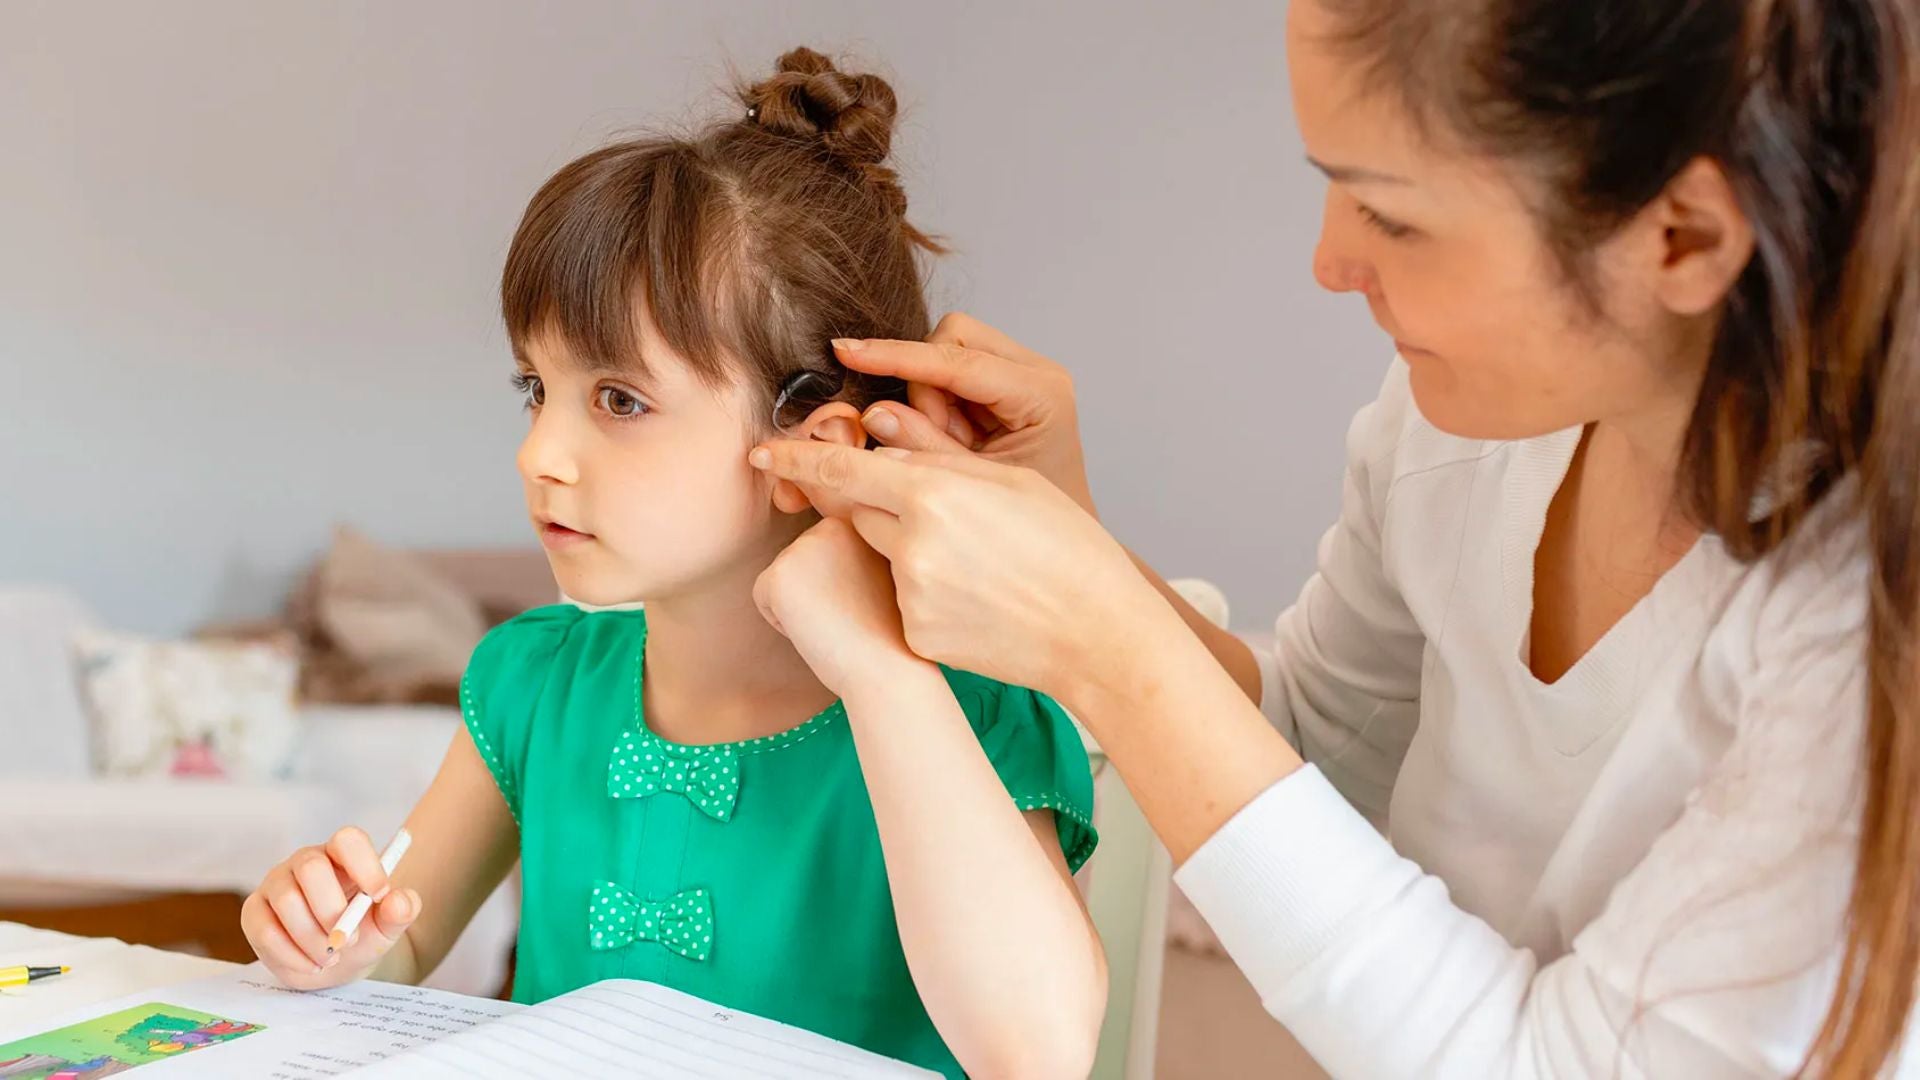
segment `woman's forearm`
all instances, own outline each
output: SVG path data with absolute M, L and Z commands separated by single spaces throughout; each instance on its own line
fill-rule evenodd
M 1129 549 L 1128 554 L 1144 578 L 1165 598 L 1189 629 L 1202 643 L 1251 701 L 1259 704 L 1262 692 L 1260 666 L 1251 648 L 1243 641 L 1225 628 L 1216 625 L 1189 602 L 1136 553 Z
M 1252 799 L 1302 766 L 1301 757 L 1266 719 L 1240 683 L 1196 635 L 1180 632 L 1183 619 L 1173 603 L 1156 603 L 1150 595 L 1130 608 L 1127 619 L 1099 636 L 1100 648 L 1086 650 L 1057 688 L 1047 687 L 1092 733 L 1178 865 Z
M 1106 976 L 1101 948 L 1057 853 L 1050 856 L 992 767 L 938 667 L 916 660 L 874 673 L 867 686 L 846 696 L 846 707 L 878 827 L 903 950 L 929 1015 L 963 1066 L 973 1075 L 1018 1076 L 1084 1075 L 1089 1067 L 1104 1008 Z

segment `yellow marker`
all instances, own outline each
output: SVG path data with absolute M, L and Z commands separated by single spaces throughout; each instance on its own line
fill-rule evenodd
M 31 967 L 22 965 L 11 967 L 0 968 L 0 987 L 18 986 L 49 977 L 66 973 L 71 969 L 66 966 Z

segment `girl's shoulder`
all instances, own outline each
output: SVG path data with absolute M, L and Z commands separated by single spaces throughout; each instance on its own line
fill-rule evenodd
M 639 610 L 589 611 L 564 603 L 531 609 L 490 629 L 473 651 L 467 669 L 467 683 L 482 688 L 530 674 L 547 677 L 557 668 L 588 665 L 607 655 L 632 649 L 645 635 L 645 614 Z
M 645 613 L 638 609 L 588 611 L 567 602 L 530 609 L 493 627 L 476 648 L 475 656 L 509 650 L 517 653 L 540 652 L 552 655 L 566 649 L 605 644 L 645 636 Z
M 1079 728 L 1063 708 L 1047 696 L 1028 689 L 945 667 L 943 671 L 984 752 L 1017 806 L 1024 811 L 1053 810 L 1062 851 L 1070 870 L 1077 871 L 1093 853 L 1099 839 L 1093 821 L 1094 789 L 1090 756 Z
M 585 707 L 625 691 L 632 664 L 621 662 L 622 653 L 632 657 L 634 643 L 644 639 L 644 618 L 636 611 L 588 612 L 568 603 L 529 610 L 491 629 L 474 649 L 461 683 L 461 704 L 465 726 L 516 819 L 520 821 L 522 782 L 539 715 Z M 561 723 L 544 726 L 554 737 L 579 738 L 593 729 L 588 725 Z M 548 695 L 549 686 L 564 688 L 563 694 Z

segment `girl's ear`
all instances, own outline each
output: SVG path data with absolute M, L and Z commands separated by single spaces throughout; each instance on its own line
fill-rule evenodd
M 867 437 L 860 411 L 849 403 L 836 401 L 819 406 L 800 424 L 784 433 L 784 437 L 798 439 L 814 439 L 861 448 L 867 446 Z M 774 484 L 772 499 L 775 507 L 783 513 L 794 514 L 810 509 L 817 509 L 824 514 L 832 514 L 832 508 L 820 505 L 799 487 L 788 481 L 780 480 Z
M 848 402 L 835 401 L 819 406 L 791 433 L 792 437 L 840 443 L 857 448 L 864 448 L 868 442 L 860 411 Z

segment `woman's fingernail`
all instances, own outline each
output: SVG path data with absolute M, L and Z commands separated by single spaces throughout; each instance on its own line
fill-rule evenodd
M 879 436 L 889 438 L 897 436 L 900 432 L 900 421 L 890 410 L 876 406 L 868 412 L 864 418 L 865 425 L 870 432 Z
M 850 352 L 863 350 L 865 342 L 858 339 L 836 338 L 831 341 L 833 346 L 837 350 Z
M 884 446 L 875 448 L 873 452 L 877 454 L 893 458 L 904 459 L 910 457 L 910 451 L 903 448 L 891 447 Z
M 372 895 L 372 900 L 377 903 L 382 900 L 388 895 L 392 888 L 390 884 L 383 887 Z
M 750 465 L 758 469 L 766 469 L 772 465 L 772 456 L 770 451 L 763 447 L 757 447 L 749 453 L 748 461 Z

